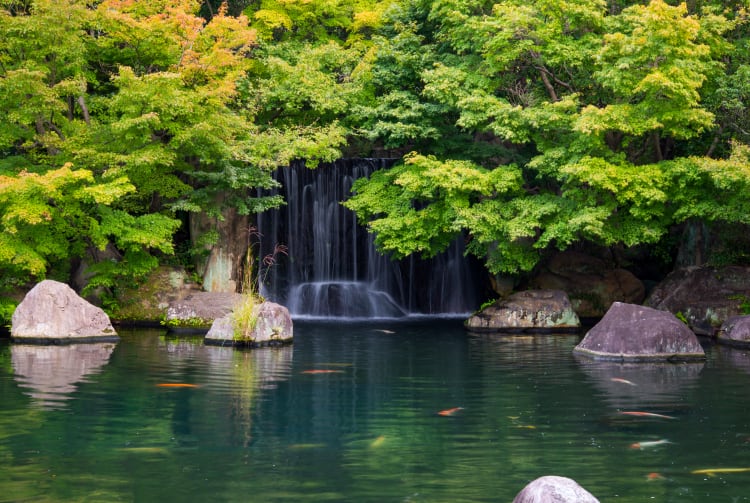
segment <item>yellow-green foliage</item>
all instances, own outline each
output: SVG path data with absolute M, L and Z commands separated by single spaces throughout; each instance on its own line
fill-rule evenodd
M 240 341 L 252 341 L 252 333 L 257 323 L 258 317 L 255 311 L 255 307 L 259 304 L 259 300 L 254 295 L 248 294 L 244 294 L 242 300 L 235 308 L 232 316 L 234 328 L 234 339 Z

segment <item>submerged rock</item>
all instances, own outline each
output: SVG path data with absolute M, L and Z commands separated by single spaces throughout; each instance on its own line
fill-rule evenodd
M 722 325 L 718 333 L 717 342 L 728 345 L 742 347 L 750 347 L 750 316 L 731 316 Z
M 293 324 L 288 309 L 278 304 L 266 301 L 254 306 L 252 310 L 252 316 L 254 320 L 254 325 L 248 336 L 242 336 L 236 335 L 234 313 L 230 313 L 214 321 L 204 340 L 206 344 L 217 345 L 227 345 L 253 347 L 286 344 L 292 342 L 293 336 Z
M 750 302 L 750 267 L 726 266 L 724 267 L 691 267 L 675 270 L 653 289 L 645 303 L 648 306 L 674 313 L 681 313 L 687 321 L 689 327 L 698 335 L 713 336 L 726 319 L 742 314 L 743 306 Z
M 519 492 L 514 499 L 512 503 L 599 503 L 599 500 L 583 488 L 574 480 L 569 478 L 558 476 L 543 476 L 532 481 Z
M 530 290 L 516 293 L 505 299 L 499 300 L 470 317 L 464 324 L 469 331 L 482 332 L 544 331 L 577 330 L 580 326 L 580 322 L 565 292 L 558 290 Z
M 597 359 L 619 361 L 680 361 L 704 359 L 706 355 L 695 334 L 683 323 L 670 313 L 643 306 L 623 303 L 615 302 L 600 321 L 588 332 L 584 338 L 574 349 L 575 353 Z
M 79 296 L 69 285 L 52 280 L 44 280 L 32 288 L 17 307 L 12 315 L 11 338 L 16 342 L 51 344 L 62 344 L 86 342 L 110 342 L 119 340 L 109 318 L 101 308 L 95 306 Z

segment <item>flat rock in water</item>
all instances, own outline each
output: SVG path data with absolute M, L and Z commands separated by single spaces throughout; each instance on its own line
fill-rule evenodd
M 17 307 L 12 317 L 11 338 L 15 342 L 50 344 L 65 344 L 83 342 L 111 342 L 119 339 L 108 317 L 101 308 L 95 306 L 79 296 L 73 289 L 66 284 L 51 280 L 44 280 L 32 288 Z
M 574 353 L 602 360 L 625 361 L 680 361 L 705 359 L 705 353 L 696 336 L 687 326 L 670 313 L 643 306 L 614 302 L 601 321 L 588 332 L 584 338 L 574 349 Z
M 579 318 L 574 311 L 566 293 L 559 290 L 529 290 L 515 293 L 506 299 L 499 300 L 470 317 L 465 323 L 466 330 L 478 332 L 498 332 L 537 331 L 552 332 L 570 330 L 577 330 L 580 326 Z
M 722 325 L 717 336 L 717 342 L 728 345 L 746 348 L 750 346 L 750 316 L 730 316 Z
M 599 500 L 592 495 L 578 484 L 575 480 L 569 478 L 558 476 L 543 476 L 532 481 L 519 492 L 514 499 L 512 503 L 599 503 Z
M 235 335 L 235 330 L 233 314 L 230 313 L 214 321 L 204 339 L 205 344 L 212 345 L 226 345 L 252 347 L 287 344 L 292 342 L 293 336 L 293 325 L 291 317 L 287 308 L 278 304 L 266 301 L 253 307 L 253 315 L 256 319 L 255 324 L 250 334 L 245 338 L 240 338 Z
M 223 292 L 196 292 L 188 295 L 184 298 L 171 303 L 167 309 L 166 320 L 168 325 L 171 329 L 178 328 L 193 328 L 206 330 L 216 320 L 230 313 L 242 300 L 243 294 Z

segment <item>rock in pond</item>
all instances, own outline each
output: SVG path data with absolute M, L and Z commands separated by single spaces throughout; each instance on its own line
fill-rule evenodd
M 527 331 L 534 332 L 538 331 L 551 332 L 577 330 L 580 326 L 580 322 L 565 292 L 558 290 L 529 290 L 515 293 L 506 299 L 500 299 L 469 318 L 465 323 L 466 330 L 477 332 L 510 332 Z
M 512 503 L 599 503 L 599 500 L 582 487 L 575 481 L 569 478 L 558 476 L 543 476 L 532 481 L 519 492 L 514 499 Z
M 87 342 L 113 342 L 119 339 L 108 317 L 101 308 L 95 306 L 79 296 L 69 285 L 52 280 L 44 280 L 32 288 L 17 307 L 12 316 L 11 337 L 14 342 L 45 344 L 63 344 Z
M 639 305 L 614 302 L 600 322 L 590 329 L 584 338 L 574 349 L 574 353 L 600 360 L 623 361 L 681 361 L 700 360 L 705 358 L 705 353 L 696 336 L 686 325 L 670 313 Z
M 718 333 L 717 342 L 723 344 L 745 348 L 750 347 L 750 316 L 731 316 L 723 323 Z
M 205 333 L 211 326 L 214 321 L 232 312 L 236 305 L 240 304 L 243 298 L 242 294 L 223 292 L 196 292 L 188 295 L 184 298 L 171 303 L 167 308 L 166 325 L 172 331 Z
M 228 314 L 214 321 L 204 340 L 205 344 L 214 345 L 229 345 L 243 347 L 257 347 L 278 345 L 291 343 L 293 338 L 293 324 L 287 308 L 278 304 L 266 301 L 254 306 L 252 315 L 257 320 L 248 337 L 239 337 L 235 335 L 235 328 L 233 312 Z

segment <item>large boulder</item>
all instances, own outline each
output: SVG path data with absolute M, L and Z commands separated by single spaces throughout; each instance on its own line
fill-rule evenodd
M 530 290 L 516 293 L 505 299 L 500 299 L 472 316 L 465 322 L 465 326 L 468 330 L 476 332 L 555 331 L 577 330 L 580 326 L 580 322 L 565 292 L 558 290 Z
M 687 321 L 689 327 L 698 335 L 714 336 L 725 320 L 732 316 L 740 315 L 750 302 L 750 267 L 726 266 L 724 267 L 691 267 L 675 270 L 654 288 L 646 301 L 645 305 L 658 309 L 681 314 Z
M 512 503 L 599 503 L 599 500 L 582 487 L 575 481 L 569 478 L 558 476 L 543 476 L 532 481 L 519 492 L 514 499 Z
M 623 303 L 615 302 L 600 321 L 590 329 L 584 338 L 574 349 L 575 353 L 601 360 L 624 361 L 684 361 L 705 359 L 705 353 L 696 336 L 687 326 L 670 313 L 643 306 Z
M 249 334 L 241 337 L 235 334 L 235 313 L 230 313 L 214 321 L 204 340 L 205 344 L 214 345 L 228 345 L 246 347 L 256 347 L 286 344 L 292 342 L 293 336 L 293 323 L 287 308 L 278 304 L 266 301 L 256 305 L 252 309 L 252 316 L 255 321 Z
M 108 317 L 101 308 L 95 306 L 79 296 L 73 289 L 66 284 L 51 280 L 44 280 L 32 288 L 17 307 L 12 315 L 11 338 L 16 342 L 51 344 L 64 344 L 82 342 L 113 342 L 119 339 Z
M 728 345 L 746 348 L 750 346 L 750 316 L 732 316 L 725 320 L 720 329 L 717 336 L 717 342 Z
M 542 267 L 540 271 L 530 282 L 531 288 L 561 290 L 566 292 L 578 316 L 585 318 L 601 318 L 610 305 L 615 301 L 637 304 L 642 303 L 645 297 L 645 285 L 634 274 L 622 268 L 618 268 L 599 258 L 575 251 L 565 251 L 555 255 Z

